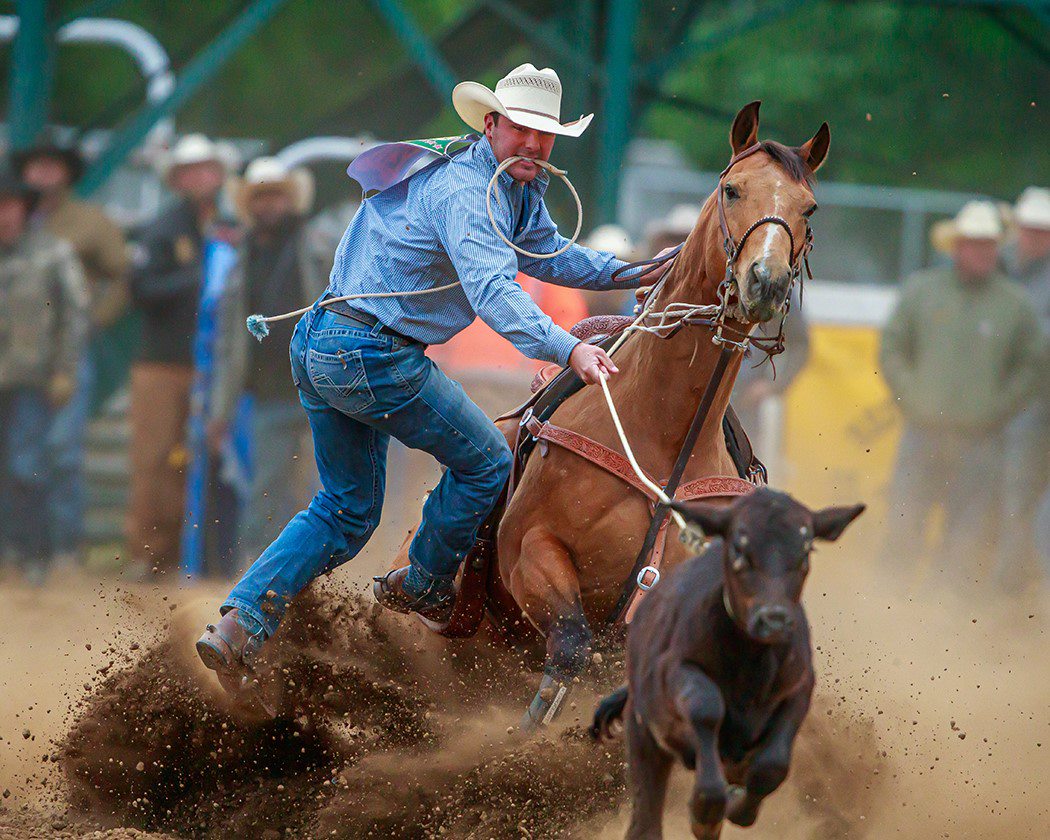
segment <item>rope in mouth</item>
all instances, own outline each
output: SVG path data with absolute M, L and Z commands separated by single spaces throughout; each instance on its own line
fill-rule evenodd
M 486 208 L 491 225 L 500 239 L 518 253 L 534 259 L 550 259 L 567 251 L 577 240 L 582 229 L 583 217 L 582 203 L 576 189 L 567 176 L 567 172 L 552 165 L 548 161 L 520 156 L 512 156 L 500 163 L 489 182 L 486 191 Z M 572 194 L 577 210 L 577 223 L 572 237 L 559 249 L 547 254 L 534 253 L 521 248 L 504 235 L 497 224 L 493 213 L 491 200 L 492 192 L 500 174 L 519 161 L 527 161 L 562 179 Z

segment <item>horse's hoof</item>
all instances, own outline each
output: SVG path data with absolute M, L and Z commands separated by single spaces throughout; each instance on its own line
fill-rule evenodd
M 531 733 L 553 722 L 561 711 L 564 701 L 570 690 L 570 686 L 568 682 L 556 679 L 548 675 L 544 675 L 539 688 L 524 716 L 519 726 L 522 732 Z

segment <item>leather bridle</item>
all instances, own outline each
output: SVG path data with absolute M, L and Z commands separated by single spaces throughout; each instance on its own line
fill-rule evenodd
M 797 251 L 790 224 L 777 214 L 764 216 L 749 226 L 739 241 L 734 240 L 727 223 L 724 204 L 724 180 L 735 164 L 762 149 L 761 143 L 755 143 L 733 156 L 719 177 L 716 200 L 726 259 L 725 275 L 718 287 L 719 308 L 715 317 L 684 317 L 675 328 L 658 336 L 668 339 L 684 325 L 700 325 L 714 330 L 712 340 L 722 348 L 664 490 L 666 497 L 674 499 L 690 457 L 722 381 L 733 352 L 742 352 L 750 345 L 764 352 L 770 359 L 784 350 L 783 328 L 790 306 L 790 294 L 795 282 L 802 282 L 803 272 L 811 279 L 808 255 L 813 243 L 812 230 L 806 220 L 804 240 Z M 726 324 L 729 301 L 734 289 L 739 297 L 739 282 L 736 272 L 736 262 L 749 237 L 765 224 L 774 224 L 783 228 L 789 236 L 791 260 L 791 275 L 785 309 L 776 337 L 753 337 L 747 332 Z M 631 573 L 625 581 L 619 597 L 607 619 L 609 626 L 618 623 L 625 618 L 642 572 L 648 568 L 649 558 L 670 509 L 668 505 L 660 503 L 655 506 L 649 527 Z M 672 262 L 684 246 L 684 241 L 666 255 L 621 267 L 614 275 L 636 268 L 651 268 Z M 643 309 L 671 273 L 673 264 L 648 293 Z

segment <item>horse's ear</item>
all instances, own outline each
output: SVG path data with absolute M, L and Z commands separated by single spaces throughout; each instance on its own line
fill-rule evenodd
M 827 122 L 824 122 L 813 137 L 798 149 L 798 153 L 812 172 L 816 172 L 825 161 L 830 145 L 830 129 Z
M 849 524 L 859 516 L 867 507 L 863 504 L 850 506 L 824 508 L 813 513 L 814 537 L 833 542 L 838 539 Z
M 730 136 L 733 153 L 737 154 L 757 142 L 759 121 L 759 109 L 762 101 L 758 100 L 747 104 L 739 111 L 734 120 Z
M 701 502 L 692 503 L 674 503 L 673 507 L 688 521 L 699 526 L 706 537 L 726 536 L 730 523 L 730 509 Z

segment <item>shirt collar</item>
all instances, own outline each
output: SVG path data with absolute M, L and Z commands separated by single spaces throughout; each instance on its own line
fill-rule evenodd
M 475 154 L 475 159 L 480 162 L 490 178 L 497 167 L 498 163 L 487 136 L 483 136 L 474 144 Z M 536 178 L 527 185 L 534 189 L 538 197 L 542 199 L 549 183 L 549 174 L 542 168 Z M 515 180 L 505 171 L 499 175 L 499 182 L 506 192 L 516 185 Z

